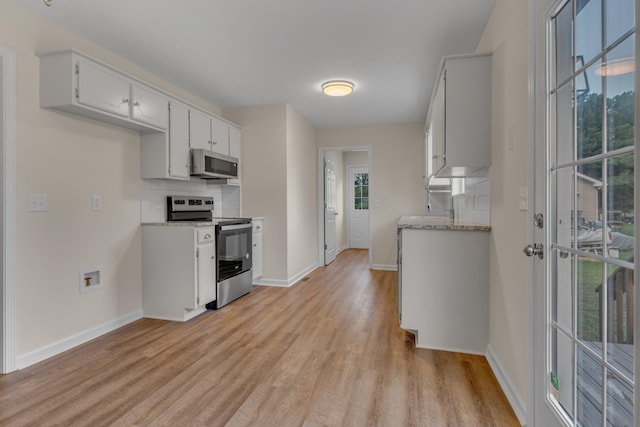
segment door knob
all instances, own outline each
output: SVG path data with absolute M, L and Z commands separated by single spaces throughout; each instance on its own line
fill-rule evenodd
M 532 245 L 530 244 L 525 246 L 523 250 L 524 254 L 529 257 L 536 255 L 538 258 L 543 259 L 544 255 L 543 249 L 543 245 L 541 244 L 537 244 L 537 243 Z

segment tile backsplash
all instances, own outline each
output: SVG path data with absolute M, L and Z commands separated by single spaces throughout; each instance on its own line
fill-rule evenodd
M 431 205 L 431 210 L 427 209 L 426 216 L 450 216 L 451 210 L 453 208 L 454 217 L 459 220 L 474 222 L 482 224 L 490 225 L 490 169 L 486 168 L 464 178 L 464 184 L 463 191 L 456 195 L 452 196 L 450 192 L 436 192 L 445 188 L 433 186 L 431 194 L 427 194 L 425 188 L 425 196 L 427 203 Z
M 206 196 L 214 198 L 214 204 L 213 217 L 240 217 L 240 187 L 223 185 L 211 185 L 203 180 L 177 181 L 154 179 L 141 179 L 141 204 L 140 213 L 141 223 L 156 222 L 166 222 L 166 198 L 171 195 L 194 196 Z

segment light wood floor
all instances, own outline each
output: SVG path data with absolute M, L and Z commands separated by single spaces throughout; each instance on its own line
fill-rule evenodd
M 250 294 L 219 311 L 210 311 L 186 323 L 143 319 L 51 359 L 0 378 L 0 426 L 90 425 L 243 426 L 517 426 L 517 421 L 484 357 L 413 348 L 412 336 L 399 329 L 396 305 L 396 272 L 369 271 L 367 250 L 346 250 L 328 267 L 319 269 L 290 289 L 257 287 Z

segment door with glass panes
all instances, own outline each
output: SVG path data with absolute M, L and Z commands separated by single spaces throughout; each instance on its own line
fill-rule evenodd
M 535 261 L 534 288 L 544 287 L 544 297 L 536 299 L 534 326 L 544 338 L 534 348 L 534 408 L 537 426 L 551 413 L 556 421 L 569 425 L 592 426 L 634 426 L 635 345 L 636 303 L 634 284 L 636 265 L 634 254 L 637 230 L 635 223 L 635 109 L 634 73 L 636 53 L 634 0 L 564 0 L 555 3 L 546 14 L 546 71 L 544 120 L 536 119 L 536 131 L 539 135 L 542 122 L 544 135 L 535 146 L 535 209 L 543 216 L 534 235 L 543 245 L 543 259 Z

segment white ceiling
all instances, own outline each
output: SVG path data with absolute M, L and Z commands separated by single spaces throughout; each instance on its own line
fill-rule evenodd
M 425 119 L 428 102 L 441 56 L 474 52 L 495 0 L 125 0 L 52 0 L 53 6 L 47 7 L 39 0 L 15 0 L 23 5 L 103 46 L 128 60 L 222 108 L 287 103 L 317 127 L 327 128 L 376 124 L 421 122 Z M 329 98 L 320 93 L 320 83 L 333 79 L 348 79 L 356 84 L 355 93 L 346 98 Z

